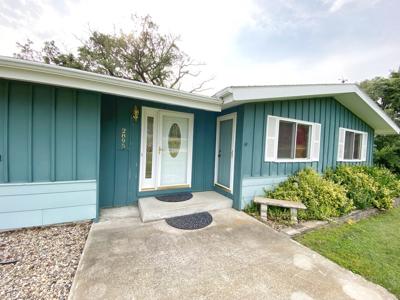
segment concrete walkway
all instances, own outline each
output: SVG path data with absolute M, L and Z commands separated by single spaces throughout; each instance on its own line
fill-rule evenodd
M 361 277 L 346 270 L 241 212 L 229 209 L 212 212 L 215 221 L 207 228 L 196 231 L 183 231 L 169 227 L 164 221 L 142 223 L 133 208 L 127 213 L 117 209 L 114 218 L 111 212 L 101 222 L 93 225 L 71 290 L 70 299 L 219 299 L 289 299 L 293 300 L 322 299 L 358 299 L 362 300 L 397 299 L 382 287 L 371 283 Z

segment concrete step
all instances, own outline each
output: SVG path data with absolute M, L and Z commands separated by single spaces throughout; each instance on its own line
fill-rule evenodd
M 163 202 L 158 200 L 154 197 L 140 198 L 138 202 L 139 211 L 142 222 L 148 222 L 179 216 L 202 212 L 222 209 L 231 208 L 233 203 L 232 200 L 220 194 L 210 191 L 206 192 L 201 192 L 193 193 L 193 197 L 189 200 L 180 202 Z

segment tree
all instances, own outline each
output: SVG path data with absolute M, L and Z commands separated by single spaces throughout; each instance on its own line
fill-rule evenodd
M 400 69 L 397 71 L 392 71 L 388 78 L 382 77 L 376 77 L 370 80 L 366 80 L 360 83 L 360 87 L 374 100 L 378 103 L 381 108 L 399 124 L 400 124 Z
M 81 46 L 76 49 L 76 54 L 69 52 L 62 52 L 54 41 L 46 41 L 42 49 L 38 51 L 33 49 L 33 42 L 29 40 L 24 44 L 16 43 L 21 52 L 13 54 L 18 58 L 37 61 L 67 67 L 75 68 L 92 72 L 148 83 L 160 86 L 181 89 L 184 79 L 189 77 L 196 78 L 202 73 L 199 69 L 203 64 L 197 63 L 178 47 L 179 38 L 173 35 L 161 34 L 158 25 L 148 16 L 144 17 L 133 17 L 134 25 L 134 30 L 128 33 L 122 32 L 111 34 L 92 31 L 88 39 L 82 42 Z M 204 86 L 209 80 L 201 82 L 190 91 L 192 92 L 205 90 Z
M 399 125 L 400 125 L 400 69 L 397 71 L 392 71 L 388 78 L 382 77 L 376 77 L 370 80 L 366 80 L 360 83 L 360 87 Z M 375 140 L 374 163 L 384 166 L 400 175 L 400 135 L 390 135 L 388 136 L 377 136 Z

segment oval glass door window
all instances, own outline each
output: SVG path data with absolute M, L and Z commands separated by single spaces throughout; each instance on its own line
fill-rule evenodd
M 177 123 L 173 123 L 171 127 L 170 128 L 168 136 L 168 143 L 169 153 L 172 158 L 176 158 L 179 153 L 181 146 L 181 131 L 179 126 Z

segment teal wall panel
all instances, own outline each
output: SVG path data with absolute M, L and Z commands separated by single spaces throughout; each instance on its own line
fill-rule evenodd
M 355 162 L 346 164 L 372 164 L 372 155 L 374 139 L 374 130 L 333 98 L 316 98 L 314 99 L 301 99 L 282 101 L 275 101 L 260 103 L 251 103 L 240 106 L 244 109 L 243 116 L 243 139 L 242 143 L 241 168 L 242 184 L 241 189 L 241 202 L 238 208 L 243 208 L 245 204 L 243 201 L 247 201 L 250 193 L 257 191 L 258 195 L 263 192 L 261 184 L 255 189 L 255 185 L 243 186 L 243 182 L 248 182 L 249 179 L 255 178 L 258 183 L 275 178 L 282 179 L 306 167 L 311 167 L 321 172 L 329 168 L 333 168 L 342 163 L 336 161 L 337 159 L 338 135 L 339 127 L 343 127 L 368 132 L 367 162 Z M 313 122 L 321 123 L 321 137 L 320 160 L 317 162 L 292 162 L 285 163 L 265 162 L 264 157 L 266 120 L 268 115 L 278 116 Z
M 101 124 L 100 185 L 100 207 L 109 207 L 127 205 L 135 202 L 141 197 L 172 193 L 179 191 L 200 191 L 213 190 L 215 142 L 216 113 L 180 107 L 158 104 L 154 102 L 131 99 L 108 95 L 102 95 Z M 130 112 L 135 105 L 140 108 L 144 106 L 170 110 L 193 113 L 194 117 L 193 157 L 192 172 L 192 185 L 190 189 L 166 190 L 139 192 L 138 186 L 140 166 L 140 146 L 141 120 L 134 122 L 130 117 Z M 121 128 L 127 129 L 127 149 L 121 149 Z
M 8 123 L 8 82 L 0 80 L 0 157 L 1 155 L 0 164 L 0 183 L 5 182 L 8 178 L 8 168 L 6 164 L 7 160 L 7 137 L 8 131 L 7 133 Z
M 81 91 L 77 92 L 77 113 L 76 134 L 77 132 L 76 141 L 76 151 L 77 155 L 76 162 L 76 168 L 77 170 L 76 175 L 78 180 L 83 180 L 92 179 L 97 177 L 97 165 L 98 155 L 93 151 L 86 151 L 89 149 L 97 149 L 98 138 L 97 134 L 98 120 L 98 107 L 100 104 L 99 96 L 95 94 Z
M 76 216 L 88 216 L 87 211 L 95 211 L 90 218 L 96 218 L 97 188 L 100 133 L 100 94 L 92 92 L 0 79 L 0 203 L 0 228 L 10 228 L 43 224 L 43 210 L 64 207 L 70 207 L 67 211 L 60 210 L 54 210 L 50 219 L 54 220 L 58 219 L 68 221 L 67 212 L 79 211 L 79 207 L 90 206 L 85 212 Z M 55 182 L 65 187 L 66 182 L 82 182 L 82 180 L 93 180 L 91 191 L 82 191 L 77 187 L 70 186 L 68 191 L 50 193 Z M 39 186 L 48 187 L 49 191 L 40 194 L 36 192 Z M 17 189 L 8 194 L 3 194 L 10 191 L 10 185 L 17 184 Z M 24 218 L 28 220 L 13 220 L 13 218 Z M 31 191 L 29 185 L 34 187 Z
M 0 142 L 0 183 L 69 181 L 93 179 L 97 178 L 100 118 L 100 94 L 91 92 L 15 81 L 0 80 Z
M 55 101 L 54 96 L 54 88 L 46 86 L 35 86 L 33 89 L 33 106 L 32 143 L 32 158 L 33 182 L 48 181 L 52 181 L 51 171 L 52 165 L 51 159 L 52 155 L 52 125 Z
M 9 176 L 9 182 L 27 182 L 31 181 L 31 155 L 30 151 L 31 143 L 31 127 L 32 99 L 31 95 L 32 91 L 32 86 L 28 84 L 19 82 L 9 85 L 9 100 L 8 141 L 8 154 Z
M 116 142 L 116 102 L 112 97 L 106 96 L 102 96 L 101 122 L 100 157 L 100 174 L 99 183 L 100 205 L 103 207 L 112 207 L 114 200 L 115 178 L 115 161 L 116 151 L 115 146 Z
M 115 164 L 115 179 L 114 202 L 113 206 L 121 206 L 126 205 L 130 202 L 133 202 L 133 198 L 128 196 L 129 185 L 130 181 L 129 179 L 133 175 L 129 172 L 133 169 L 130 165 L 130 154 L 139 152 L 140 147 L 129 142 L 132 135 L 132 131 L 130 127 L 130 117 L 131 103 L 128 101 L 124 101 L 118 100 L 116 108 L 116 122 L 115 135 L 116 139 L 114 144 L 116 149 Z M 126 144 L 125 148 L 122 147 L 121 132 L 125 129 L 126 131 Z
M 56 135 L 55 162 L 56 166 L 55 171 L 56 181 L 62 181 L 75 180 L 74 167 L 74 157 L 76 157 L 76 150 L 74 138 L 75 138 L 76 134 L 74 123 L 76 122 L 76 92 L 71 89 L 60 88 L 56 92 L 56 120 L 55 127 Z

